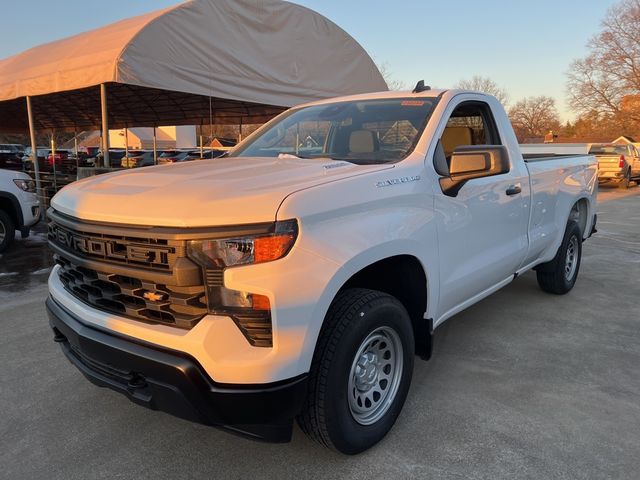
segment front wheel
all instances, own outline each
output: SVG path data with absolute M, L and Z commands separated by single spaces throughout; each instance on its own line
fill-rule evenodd
M 0 209 L 0 252 L 2 252 L 9 248 L 14 239 L 15 233 L 15 226 L 10 216 L 4 211 Z
M 569 221 L 561 244 L 556 255 L 552 261 L 539 265 L 536 269 L 538 283 L 542 290 L 546 292 L 560 295 L 568 293 L 574 286 L 577 278 L 581 261 L 582 249 L 582 232 L 576 221 Z
M 368 449 L 382 439 L 394 424 L 401 410 L 410 386 L 414 356 L 414 337 L 410 318 L 404 306 L 395 298 L 382 292 L 363 289 L 349 289 L 340 292 L 330 307 L 314 356 L 309 377 L 309 391 L 298 422 L 302 430 L 313 439 L 325 446 L 347 454 L 356 454 Z

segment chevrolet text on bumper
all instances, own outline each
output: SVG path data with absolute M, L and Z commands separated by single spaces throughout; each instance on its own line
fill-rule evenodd
M 533 268 L 543 291 L 561 295 L 573 289 L 579 271 L 583 241 L 595 232 L 597 164 L 593 156 L 522 154 L 504 109 L 494 97 L 475 92 L 431 90 L 420 83 L 413 92 L 383 92 L 322 101 L 289 109 L 244 140 L 226 158 L 138 169 L 85 179 L 66 187 L 53 198 L 49 212 L 49 242 L 57 261 L 49 279 L 48 313 L 55 338 L 70 361 L 93 383 L 119 391 L 138 404 L 196 421 L 272 441 L 289 441 L 294 420 L 316 442 L 347 454 L 359 453 L 377 443 L 391 429 L 408 395 L 415 356 L 429 359 L 435 327 Z

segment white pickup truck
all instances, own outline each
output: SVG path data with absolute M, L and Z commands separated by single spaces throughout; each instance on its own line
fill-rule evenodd
M 40 217 L 40 208 L 36 193 L 35 183 L 31 177 L 24 173 L 11 170 L 0 169 L 0 253 L 8 249 L 14 240 L 16 231 L 20 232 L 23 238 L 28 237 L 31 227 L 37 223 Z
M 395 423 L 409 390 L 415 354 L 427 360 L 432 350 L 432 331 L 447 319 L 535 268 L 541 289 L 556 294 L 569 293 L 577 279 L 583 242 L 596 229 L 597 163 L 588 155 L 523 158 L 505 111 L 494 97 L 472 91 L 432 90 L 419 84 L 413 92 L 386 92 L 333 99 L 291 108 L 255 132 L 224 158 L 112 173 L 76 182 L 55 195 L 49 213 L 49 241 L 58 261 L 49 278 L 48 312 L 55 338 L 71 362 L 94 383 L 120 391 L 138 404 L 271 441 L 289 441 L 295 417 L 303 430 L 321 444 L 348 454 L 359 453 L 379 441 Z

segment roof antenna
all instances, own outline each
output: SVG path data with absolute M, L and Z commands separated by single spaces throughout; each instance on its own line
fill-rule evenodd
M 424 80 L 419 80 L 421 81 L 418 81 L 412 93 L 418 93 L 431 90 L 431 87 L 425 84 Z

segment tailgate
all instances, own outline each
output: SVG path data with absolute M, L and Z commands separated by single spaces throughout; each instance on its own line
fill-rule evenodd
M 596 156 L 598 163 L 598 168 L 599 172 L 618 172 L 622 170 L 619 165 L 620 161 L 620 155 L 613 155 L 611 156 Z

